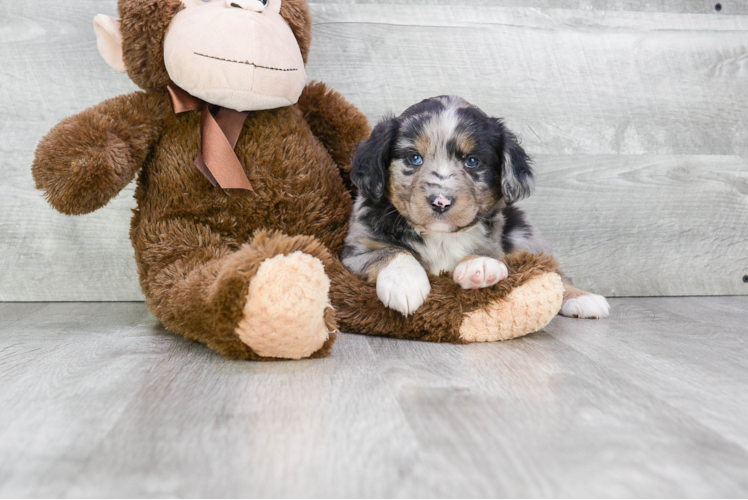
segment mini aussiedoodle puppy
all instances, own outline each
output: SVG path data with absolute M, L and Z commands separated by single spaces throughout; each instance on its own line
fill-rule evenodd
M 384 119 L 374 129 L 370 138 L 359 145 L 353 164 L 351 178 L 359 190 L 350 221 L 342 262 L 350 270 L 376 283 L 377 295 L 386 306 L 407 315 L 414 313 L 423 303 L 431 290 L 427 273 L 449 272 L 462 288 L 471 289 L 493 286 L 507 276 L 507 268 L 499 259 L 512 251 L 549 252 L 549 247 L 538 231 L 514 203 L 530 195 L 534 186 L 530 160 L 513 133 L 506 128 L 500 119 L 490 117 L 461 98 L 454 96 L 442 96 L 425 100 L 409 108 L 401 116 Z M 609 307 L 606 298 L 577 289 L 565 278 L 565 292 L 561 314 L 574 317 L 599 318 L 608 317 Z

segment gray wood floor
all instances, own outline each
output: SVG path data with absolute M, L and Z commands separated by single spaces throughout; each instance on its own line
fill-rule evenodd
M 505 343 L 463 346 L 441 345 L 345 335 L 331 358 L 317 361 L 267 363 L 229 362 L 202 346 L 168 334 L 140 303 L 0 304 L 0 497 L 37 497 L 356 496 L 468 496 L 732 497 L 748 495 L 748 357 L 747 297 L 612 299 L 613 317 L 602 322 L 556 318 L 542 333 Z

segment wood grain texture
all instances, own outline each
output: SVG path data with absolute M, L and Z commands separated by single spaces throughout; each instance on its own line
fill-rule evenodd
M 700 0 L 469 0 L 469 7 L 484 6 L 519 7 L 549 9 L 592 10 L 617 11 L 691 13 L 734 15 L 741 15 L 748 14 L 748 4 L 740 0 L 731 0 L 716 2 L 712 2 Z M 442 5 L 463 6 L 453 0 L 388 0 L 385 4 L 396 5 Z M 313 4 L 382 4 L 381 0 L 314 0 Z M 717 3 L 721 4 L 719 11 L 715 7 Z
M 573 277 L 575 284 L 584 289 L 604 290 L 607 295 L 650 296 L 744 294 L 748 286 L 742 279 L 748 270 L 748 161 L 738 156 L 583 155 L 536 155 L 539 178 L 536 194 L 522 204 L 554 249 L 562 269 Z
M 141 304 L 0 304 L 0 497 L 696 497 L 743 497 L 748 495 L 748 396 L 745 319 L 748 297 L 613 299 L 612 317 L 605 322 L 557 318 L 540 333 L 510 342 L 456 346 L 344 335 L 329 359 L 278 363 L 230 362 L 200 345 L 166 333 Z
M 21 300 L 142 300 L 128 235 L 134 186 L 125 190 L 103 210 L 83 217 L 66 217 L 51 209 L 34 186 L 30 168 L 37 142 L 60 120 L 116 95 L 136 90 L 136 86 L 125 77 L 111 70 L 98 54 L 93 28 L 93 16 L 100 12 L 116 16 L 116 0 L 97 0 L 13 2 L 2 0 L 0 5 L 0 171 L 3 175 L 0 184 L 0 301 Z
M 748 8 L 744 2 L 724 1 L 718 13 L 713 3 L 684 0 L 641 1 L 637 0 L 547 0 L 457 3 L 450 0 L 387 1 L 345 0 L 311 2 L 315 37 L 308 70 L 310 78 L 326 81 L 364 111 L 373 121 L 429 96 L 457 93 L 495 115 L 504 117 L 536 160 L 539 191 L 525 204 L 553 247 L 564 268 L 582 286 L 607 295 L 748 294 L 742 276 L 748 274 L 748 190 L 746 179 L 748 96 Z M 108 68 L 97 53 L 90 19 L 97 13 L 115 14 L 115 0 L 63 2 L 41 0 L 34 2 L 0 2 L 0 212 L 0 300 L 142 300 L 127 234 L 132 203 L 132 186 L 98 213 L 72 219 L 52 211 L 34 188 L 29 169 L 37 141 L 60 119 L 115 95 L 135 89 L 131 81 Z

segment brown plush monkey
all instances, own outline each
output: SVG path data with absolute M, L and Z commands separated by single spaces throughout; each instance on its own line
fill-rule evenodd
M 143 91 L 111 99 L 61 122 L 40 142 L 32 168 L 37 186 L 57 210 L 70 215 L 86 214 L 103 206 L 138 175 L 137 205 L 130 229 L 141 285 L 150 309 L 171 331 L 203 343 L 230 358 L 265 359 L 318 357 L 328 354 L 339 330 L 396 337 L 449 342 L 489 341 L 516 337 L 541 328 L 559 311 L 563 289 L 552 258 L 521 254 L 506 258 L 511 276 L 495 287 L 474 291 L 464 291 L 445 276 L 432 278 L 432 294 L 416 315 L 409 318 L 385 308 L 376 298 L 375 287 L 346 272 L 338 260 L 346 231 L 351 199 L 348 174 L 354 147 L 370 133 L 366 117 L 323 83 L 305 84 L 304 68 L 311 40 L 311 19 L 305 0 L 119 0 L 120 20 L 97 15 L 95 25 L 99 50 L 109 65 L 127 74 Z

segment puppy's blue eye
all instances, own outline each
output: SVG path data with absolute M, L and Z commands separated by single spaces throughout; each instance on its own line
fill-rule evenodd
M 468 168 L 475 168 L 480 164 L 479 160 L 475 157 L 473 156 L 469 156 L 465 161 L 464 165 Z
M 423 164 L 423 159 L 420 155 L 414 154 L 416 155 L 411 155 L 409 158 L 410 163 L 415 166 L 419 166 Z

